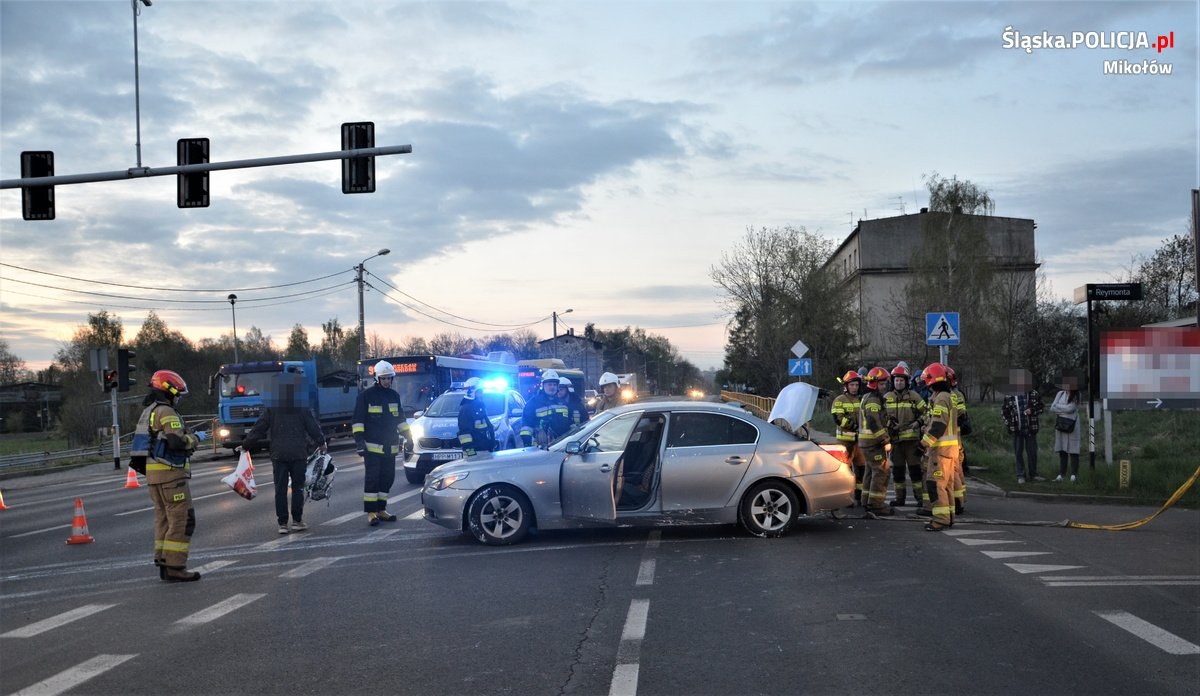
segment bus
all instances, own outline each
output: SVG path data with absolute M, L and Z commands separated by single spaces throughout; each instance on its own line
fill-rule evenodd
M 522 360 L 517 363 L 517 385 L 515 389 L 527 400 L 531 398 L 539 391 L 541 379 L 543 372 L 549 369 L 555 370 L 561 378 L 570 380 L 576 392 L 582 400 L 585 389 L 590 388 L 582 370 L 574 368 L 567 368 L 561 359 L 550 358 L 548 359 L 536 359 Z
M 472 377 L 476 377 L 489 382 L 489 387 L 495 389 L 514 388 L 517 381 L 517 366 L 512 354 L 498 351 L 487 356 L 460 357 L 431 355 L 412 355 L 359 360 L 357 366 L 360 386 L 364 389 L 374 385 L 374 365 L 382 360 L 392 363 L 396 373 L 392 388 L 398 392 L 405 416 L 411 418 L 416 411 L 424 411 L 437 396 Z

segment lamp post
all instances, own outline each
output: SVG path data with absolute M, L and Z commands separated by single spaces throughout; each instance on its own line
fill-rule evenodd
M 140 12 L 139 3 L 144 4 L 147 8 L 152 5 L 151 0 L 131 0 L 131 4 L 133 13 L 134 39 L 135 69 L 135 109 L 136 131 L 136 150 L 137 168 L 142 168 L 140 133 L 140 78 L 138 60 L 138 45 L 137 18 Z
M 390 253 L 390 249 L 382 248 L 375 254 L 362 260 L 355 268 L 358 292 L 358 323 L 359 345 L 359 360 L 365 359 L 366 344 L 365 338 L 364 301 L 363 302 L 364 282 L 363 277 L 365 269 L 365 262 L 373 258 L 386 255 Z
M 565 314 L 573 312 L 573 309 L 569 308 L 561 312 L 552 312 L 552 357 L 557 357 L 557 323 L 559 314 Z
M 236 312 L 235 305 L 237 298 L 236 294 L 230 293 L 227 298 L 231 305 L 231 309 L 233 329 L 233 338 L 234 360 L 235 363 L 239 362 L 238 349 L 238 339 L 236 329 Z

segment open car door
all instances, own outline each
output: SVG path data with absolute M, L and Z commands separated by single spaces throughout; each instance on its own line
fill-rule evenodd
M 616 501 L 614 493 L 614 486 L 627 440 L 641 416 L 641 412 L 632 412 L 613 418 L 588 435 L 586 439 L 577 442 L 579 449 L 578 453 L 568 453 L 561 466 L 560 487 L 563 516 L 567 518 L 611 522 L 616 520 Z

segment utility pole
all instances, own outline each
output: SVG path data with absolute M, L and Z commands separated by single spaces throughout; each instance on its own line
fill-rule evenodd
M 237 298 L 236 294 L 228 294 L 228 299 L 231 305 L 233 337 L 234 363 L 240 362 L 238 348 L 238 338 L 236 328 L 236 314 L 235 305 Z
M 560 312 L 552 312 L 552 357 L 557 357 L 557 318 Z M 565 314 L 573 312 L 573 309 L 569 308 L 561 312 L 561 314 Z
M 375 255 L 365 258 L 355 267 L 358 296 L 358 322 L 359 344 L 359 360 L 366 359 L 365 325 L 363 292 L 364 294 L 364 282 L 363 277 L 365 270 L 365 262 L 378 256 L 383 256 L 390 253 L 390 249 L 382 248 Z

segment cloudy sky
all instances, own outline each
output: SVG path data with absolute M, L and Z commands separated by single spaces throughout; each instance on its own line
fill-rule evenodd
M 449 331 L 478 336 L 525 326 L 549 338 L 551 312 L 573 308 L 559 328 L 639 326 L 666 337 L 701 369 L 721 365 L 726 321 L 709 269 L 753 227 L 795 225 L 841 242 L 856 220 L 911 213 L 927 203 L 921 177 L 934 171 L 971 180 L 993 193 L 997 214 L 1037 220 L 1037 250 L 1055 292 L 1065 298 L 1080 283 L 1114 281 L 1136 253 L 1149 253 L 1166 237 L 1188 231 L 1189 190 L 1200 183 L 1198 88 L 1200 2 L 904 2 L 604 1 L 472 2 L 156 0 L 138 16 L 142 165 L 173 166 L 176 138 L 209 137 L 213 162 L 337 150 L 341 122 L 374 121 L 377 146 L 411 144 L 413 153 L 377 159 L 378 192 L 343 196 L 336 161 L 213 173 L 211 208 L 178 210 L 173 176 L 58 187 L 55 222 L 23 222 L 19 190 L 0 190 L 0 337 L 31 367 L 42 367 L 91 312 L 107 309 L 121 318 L 131 339 L 150 309 L 194 340 L 232 331 L 227 293 L 236 290 L 238 332 L 255 325 L 282 345 L 296 322 L 318 341 L 322 321 L 358 322 L 352 267 L 384 246 L 392 253 L 365 264 L 377 289 L 366 296 L 367 330 L 399 340 Z M 59 175 L 125 170 L 135 166 L 134 23 L 130 0 L 0 0 L 0 179 L 19 178 L 21 150 L 53 150 Z M 1005 48 L 1006 28 L 1025 37 L 1093 32 L 1115 41 L 1174 34 L 1174 47 L 1037 49 Z M 1104 62 L 1171 65 L 1171 75 L 1105 75 Z

